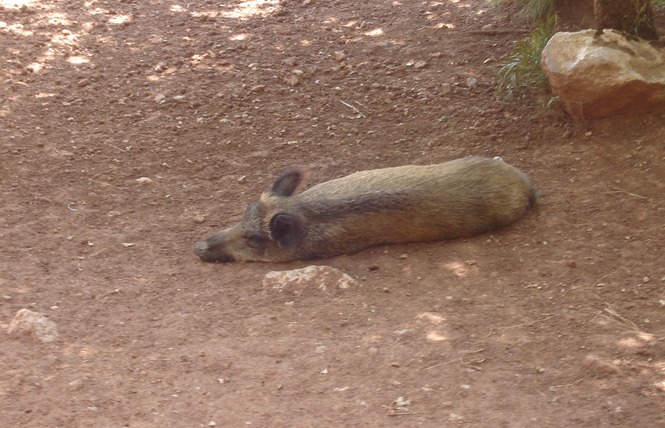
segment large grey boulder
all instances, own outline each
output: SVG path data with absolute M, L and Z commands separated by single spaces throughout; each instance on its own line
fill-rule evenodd
M 542 53 L 542 66 L 549 80 L 553 94 L 559 97 L 565 110 L 575 119 L 588 119 L 605 117 L 620 113 L 639 113 L 654 109 L 665 108 L 665 54 L 642 40 L 628 40 L 620 33 L 608 29 L 598 36 L 594 29 L 572 33 L 568 32 L 557 32 L 549 41 Z

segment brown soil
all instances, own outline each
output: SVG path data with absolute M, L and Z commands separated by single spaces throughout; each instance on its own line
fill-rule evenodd
M 0 291 L 0 325 L 3 330 L 22 307 L 44 313 L 59 326 L 60 340 L 45 344 L 29 336 L 0 335 L 0 425 L 6 427 L 96 427 L 477 426 L 482 427 L 665 426 L 665 240 L 665 116 L 659 113 L 576 124 L 539 106 L 535 95 L 502 102 L 494 97 L 495 66 L 523 34 L 499 30 L 526 29 L 514 5 L 478 0 L 440 2 L 311 0 L 268 1 L 5 1 L 0 9 L 1 94 L 0 117 Z M 262 289 L 262 278 L 269 271 L 303 267 L 313 263 L 263 264 L 205 264 L 191 252 L 195 241 L 238 219 L 244 208 L 284 169 L 297 163 L 312 170 L 310 182 L 322 181 L 363 169 L 436 162 L 472 155 L 498 156 L 528 172 L 542 193 L 539 209 L 511 227 L 470 239 L 371 248 L 356 255 L 315 262 L 339 268 L 362 282 L 362 287 L 326 292 L 313 289 L 291 296 Z

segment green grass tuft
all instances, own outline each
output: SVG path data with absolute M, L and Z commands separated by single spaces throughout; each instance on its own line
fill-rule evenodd
M 525 3 L 522 9 L 522 13 L 531 19 L 540 19 L 549 16 L 553 13 L 554 9 L 554 0 L 521 0 Z
M 535 29 L 530 33 L 528 38 L 518 41 L 512 52 L 502 64 L 497 74 L 497 94 L 501 97 L 509 98 L 516 92 L 526 92 L 531 89 L 546 88 L 548 83 L 547 78 L 541 66 L 541 55 L 545 46 L 556 30 L 556 15 L 550 15 L 543 21 L 537 24 Z

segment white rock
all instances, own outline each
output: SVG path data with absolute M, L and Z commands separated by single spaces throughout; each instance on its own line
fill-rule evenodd
M 167 69 L 167 65 L 164 61 L 160 61 L 157 65 L 154 66 L 154 70 L 157 72 L 161 72 Z
M 58 337 L 57 327 L 55 323 L 47 318 L 44 314 L 31 311 L 27 309 L 20 309 L 17 313 L 9 325 L 7 332 L 9 334 L 18 334 L 33 335 L 41 341 L 46 343 L 55 341 Z
M 414 66 L 415 69 L 419 69 L 423 68 L 427 66 L 427 62 L 425 61 L 416 61 L 413 66 Z
M 624 112 L 638 113 L 651 109 L 665 107 L 665 55 L 644 41 L 629 41 L 618 32 L 607 30 L 597 37 L 594 30 L 587 30 L 574 33 L 564 32 L 556 33 L 549 41 L 542 54 L 542 66 L 548 78 L 554 95 L 558 96 L 567 112 L 575 119 L 585 119 L 605 117 Z
M 300 269 L 285 271 L 272 271 L 267 273 L 263 279 L 263 287 L 282 292 L 286 291 L 298 295 L 302 293 L 305 289 L 315 287 L 323 291 L 330 289 L 346 289 L 352 286 L 356 286 L 358 282 L 350 276 L 337 269 L 327 266 L 310 266 Z
M 465 418 L 465 417 L 454 413 L 450 413 L 449 417 L 449 421 L 452 422 L 460 422 L 464 420 Z

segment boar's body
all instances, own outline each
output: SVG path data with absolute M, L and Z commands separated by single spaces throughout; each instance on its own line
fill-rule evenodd
M 359 172 L 313 186 L 299 194 L 294 194 L 302 178 L 302 174 L 296 170 L 288 172 L 277 179 L 271 191 L 263 194 L 258 202 L 249 206 L 243 220 L 238 224 L 198 243 L 194 250 L 204 261 L 265 261 L 276 262 L 351 254 L 373 245 L 395 243 L 449 239 L 468 236 L 484 232 L 515 222 L 535 200 L 535 192 L 525 174 L 499 159 L 471 157 L 439 164 L 424 166 L 404 166 Z

